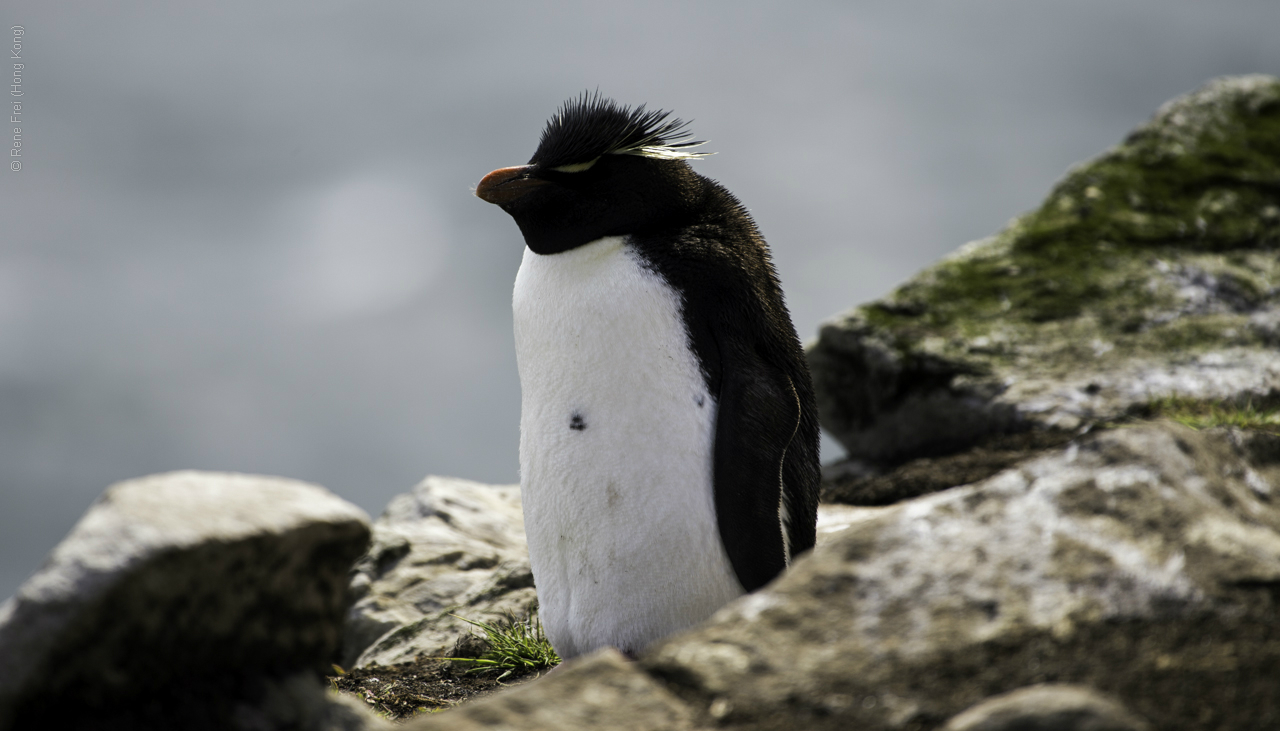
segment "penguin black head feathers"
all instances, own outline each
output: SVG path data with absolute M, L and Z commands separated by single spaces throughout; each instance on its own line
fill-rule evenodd
M 613 100 L 584 92 L 581 96 L 566 102 L 548 122 L 541 136 L 539 147 L 528 163 L 552 169 L 566 167 L 577 168 L 589 165 L 603 155 L 634 155 L 662 160 L 690 159 L 711 154 L 692 150 L 706 141 L 684 139 L 692 136 L 684 129 L 688 124 L 680 119 L 670 119 L 671 112 L 659 110 L 648 111 L 643 104 L 633 109 L 617 105 Z
M 704 141 L 687 139 L 686 123 L 663 110 L 647 110 L 644 104 L 631 109 L 597 94 L 585 93 L 566 102 L 546 124 L 538 147 L 527 165 L 497 169 L 485 177 L 475 190 L 477 196 L 500 207 L 514 218 L 531 250 L 544 255 L 571 249 L 606 236 L 636 234 L 662 227 L 688 225 L 692 213 L 704 205 L 706 182 L 690 169 L 685 161 L 710 154 L 692 150 Z

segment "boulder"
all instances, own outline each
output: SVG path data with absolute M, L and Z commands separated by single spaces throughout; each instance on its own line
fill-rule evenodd
M 470 633 L 472 626 L 457 617 L 492 623 L 510 615 L 523 616 L 536 609 L 536 596 L 525 541 L 519 487 L 487 485 L 466 480 L 429 476 L 410 492 L 395 497 L 373 526 L 371 547 L 355 566 L 350 586 L 356 601 L 349 611 L 342 666 L 387 665 L 414 660 L 418 656 L 446 656 L 459 637 Z
M 1120 145 L 1070 171 L 1039 208 L 1019 218 L 996 236 L 969 244 L 883 297 L 824 323 L 809 355 L 823 426 L 844 445 L 850 457 L 878 468 L 967 449 L 987 437 L 1032 429 L 1072 431 L 1125 417 L 1153 398 L 1175 393 L 1195 398 L 1248 400 L 1280 391 L 1280 87 L 1278 78 L 1259 75 L 1219 79 L 1168 103 Z
M 641 659 L 644 666 L 699 710 L 699 721 L 731 729 L 929 729 L 993 694 L 1047 681 L 1104 688 L 1161 729 L 1254 729 L 1280 726 L 1280 507 L 1271 500 L 1271 487 L 1280 483 L 1280 436 L 1263 434 L 1256 444 L 1230 428 L 1204 431 L 1166 422 L 1090 434 L 1056 453 L 1021 464 L 987 480 L 882 508 L 829 540 L 767 588 L 731 604 L 698 629 L 670 639 Z
M 110 486 L 33 576 L 0 609 L 0 729 L 62 726 L 70 728 L 313 729 L 373 727 L 376 719 L 326 695 L 318 675 L 338 656 L 349 568 L 368 544 L 368 520 L 361 510 L 317 486 L 279 478 L 188 471 L 154 475 Z

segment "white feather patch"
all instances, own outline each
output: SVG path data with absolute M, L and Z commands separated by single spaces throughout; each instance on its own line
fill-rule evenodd
M 525 523 L 542 620 L 554 647 L 565 658 L 609 645 L 636 652 L 653 641 L 705 619 L 722 605 L 743 593 L 718 535 L 712 484 L 716 404 L 706 389 L 682 321 L 680 296 L 657 274 L 647 268 L 622 237 L 608 237 L 556 255 L 539 255 L 527 250 L 516 280 L 513 299 L 516 350 L 522 389 L 520 460 Z
M 713 153 L 693 151 L 691 148 L 705 144 L 705 140 L 700 142 L 678 145 L 661 145 L 643 144 L 633 147 L 616 150 L 611 154 L 626 154 L 665 160 L 694 159 L 715 154 Z
M 557 172 L 568 173 L 574 173 L 586 171 L 595 165 L 599 158 L 597 157 L 585 162 L 563 165 L 551 168 L 550 169 Z
M 782 532 L 784 557 L 785 565 L 790 566 L 792 558 L 792 540 L 790 512 L 787 503 L 784 474 L 786 454 L 790 445 L 798 432 L 801 416 L 801 404 L 793 383 L 788 380 L 788 385 L 791 389 L 796 403 L 796 422 L 790 437 L 779 461 L 779 484 L 780 488 L 779 507 L 779 520 Z

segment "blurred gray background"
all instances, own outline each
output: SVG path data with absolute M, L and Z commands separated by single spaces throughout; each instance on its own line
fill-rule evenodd
M 594 88 L 621 101 L 674 109 L 718 155 L 693 163 L 744 200 L 771 243 L 798 330 L 808 340 L 824 317 L 876 296 L 966 241 L 988 235 L 1039 201 L 1069 166 L 1114 144 L 1166 100 L 1220 74 L 1280 71 L 1280 3 L 1275 0 L 964 0 L 794 3 L 422 2 L 156 3 L 38 2 L 5 2 L 2 26 L 24 26 L 23 170 L 0 170 L 0 599 L 13 592 L 107 485 L 121 479 L 180 467 L 270 473 L 319 482 L 375 514 L 429 472 L 500 482 L 516 482 L 519 394 L 510 330 L 509 296 L 523 244 L 511 219 L 469 192 L 489 169 L 526 162 L 546 118 L 569 96 Z

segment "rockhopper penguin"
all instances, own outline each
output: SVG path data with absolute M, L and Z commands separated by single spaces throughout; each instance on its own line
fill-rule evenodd
M 653 641 L 702 621 L 727 602 L 768 582 L 814 543 L 818 482 L 818 424 L 809 372 L 763 238 L 740 202 L 720 184 L 694 172 L 686 161 L 699 156 L 683 122 L 662 111 L 623 107 L 594 93 L 567 101 L 547 125 L 528 165 L 495 170 L 484 177 L 474 192 L 513 216 L 527 243 L 513 295 L 515 342 L 522 396 L 520 463 L 524 517 L 540 612 L 548 637 L 564 659 L 611 645 L 633 656 Z

